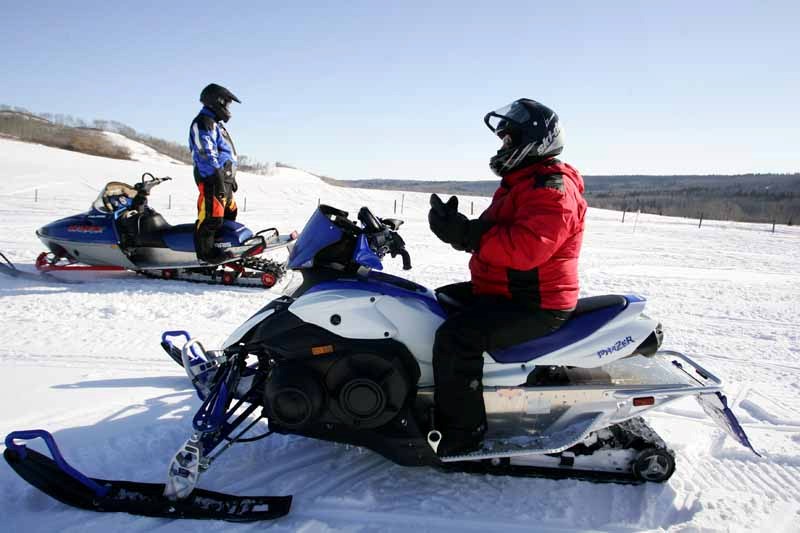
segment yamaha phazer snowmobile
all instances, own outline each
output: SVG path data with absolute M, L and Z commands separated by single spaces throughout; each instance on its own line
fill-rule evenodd
M 256 440 L 274 433 L 291 434 L 366 447 L 401 465 L 435 467 L 443 470 L 508 475 L 562 477 L 629 483 L 664 482 L 675 472 L 675 455 L 641 417 L 648 411 L 687 395 L 696 397 L 706 412 L 735 440 L 755 452 L 723 395 L 721 380 L 680 352 L 659 350 L 663 337 L 660 324 L 644 314 L 645 299 L 632 295 L 605 295 L 581 299 L 573 317 L 556 333 L 484 355 L 484 392 L 488 429 L 482 449 L 463 456 L 439 456 L 436 448 L 442 437 L 435 420 L 432 348 L 436 329 L 460 304 L 445 287 L 432 291 L 412 281 L 381 272 L 383 255 L 401 256 L 404 270 L 412 267 L 399 230 L 401 220 L 376 218 L 366 207 L 359 211 L 357 224 L 344 212 L 322 204 L 309 220 L 291 252 L 288 264 L 296 276 L 283 293 L 239 326 L 219 350 L 208 351 L 185 331 L 165 331 L 161 342 L 168 355 L 184 368 L 203 403 L 193 419 L 193 433 L 171 460 L 165 485 L 91 479 L 75 471 L 62 459 L 50 434 L 21 432 L 8 435 L 5 458 L 24 479 L 64 503 L 98 511 L 124 511 L 144 515 L 210 517 L 240 520 L 270 518 L 289 512 L 290 497 L 249 498 L 215 494 L 196 488 L 199 477 L 232 443 Z M 46 438 L 54 461 L 15 442 L 37 437 Z M 244 436 L 264 418 L 269 427 L 256 436 Z
M 285 272 L 284 265 L 272 259 L 264 257 L 264 253 L 287 246 L 293 240 L 294 235 L 282 235 L 274 228 L 253 232 L 241 224 L 226 220 L 217 235 L 215 246 L 224 252 L 224 259 L 218 263 L 210 264 L 198 260 L 195 254 L 194 224 L 170 225 L 163 216 L 147 205 L 152 188 L 172 178 L 158 178 L 146 172 L 133 187 L 121 182 L 110 182 L 103 189 L 88 212 L 58 220 L 38 229 L 36 234 L 50 251 L 41 253 L 35 263 L 40 272 L 87 270 L 132 270 L 151 277 L 218 283 L 272 287 Z

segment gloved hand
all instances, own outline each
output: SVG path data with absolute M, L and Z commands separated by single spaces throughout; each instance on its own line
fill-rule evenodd
M 213 193 L 214 196 L 224 203 L 225 195 L 225 173 L 223 168 L 219 168 L 215 173 L 210 179 L 212 181 Z
M 225 178 L 225 182 L 231 184 L 232 191 L 235 192 L 238 190 L 238 184 L 235 177 L 236 173 L 235 168 L 232 161 L 228 160 L 225 164 L 223 168 Z
M 451 196 L 447 203 L 443 203 L 436 194 L 432 194 L 430 198 L 429 225 L 434 234 L 441 240 L 452 245 L 457 250 L 471 252 L 477 250 L 481 236 L 493 225 L 480 219 L 470 220 L 464 215 L 458 212 L 458 200 L 456 196 Z

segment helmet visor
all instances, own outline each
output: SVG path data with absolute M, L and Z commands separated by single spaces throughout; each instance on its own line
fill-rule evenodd
M 491 131 L 502 137 L 501 133 L 506 130 L 520 127 L 530 120 L 531 116 L 526 107 L 519 102 L 516 101 L 494 111 L 487 113 L 484 118 L 484 122 Z

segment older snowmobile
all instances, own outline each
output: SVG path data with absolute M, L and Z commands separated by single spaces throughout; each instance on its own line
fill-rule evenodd
M 253 232 L 241 224 L 226 220 L 218 233 L 215 246 L 224 252 L 226 258 L 219 263 L 209 264 L 198 260 L 195 254 L 194 224 L 170 225 L 163 216 L 147 205 L 152 188 L 172 178 L 158 178 L 146 172 L 140 182 L 131 186 L 121 182 L 110 182 L 103 189 L 88 212 L 57 220 L 38 229 L 36 234 L 50 251 L 41 253 L 35 263 L 40 272 L 87 270 L 132 270 L 151 277 L 216 283 L 271 287 L 285 274 L 284 265 L 263 255 L 268 252 L 286 247 L 296 235 L 282 235 L 274 228 Z
M 412 266 L 398 229 L 402 221 L 377 218 L 363 207 L 355 224 L 345 212 L 321 204 L 309 220 L 291 252 L 288 265 L 299 274 L 279 296 L 233 331 L 220 350 L 208 351 L 185 331 L 164 332 L 161 346 L 185 370 L 203 402 L 193 420 L 193 433 L 172 459 L 164 486 L 88 479 L 65 464 L 49 434 L 20 432 L 8 435 L 6 459 L 23 478 L 62 502 L 89 509 L 161 516 L 215 517 L 236 520 L 271 518 L 289 512 L 290 497 L 244 498 L 215 494 L 196 488 L 199 477 L 232 443 L 256 440 L 274 433 L 292 434 L 367 447 L 400 465 L 437 467 L 444 470 L 508 475 L 566 477 L 628 483 L 665 482 L 675 470 L 675 455 L 640 415 L 681 397 L 695 396 L 706 412 L 734 439 L 756 453 L 725 399 L 720 379 L 681 353 L 659 350 L 663 338 L 660 324 L 644 314 L 645 299 L 634 295 L 607 295 L 581 299 L 572 319 L 556 332 L 504 350 L 485 354 L 484 389 L 488 426 L 483 448 L 471 454 L 447 457 L 435 453 L 441 437 L 434 415 L 432 348 L 436 328 L 460 305 L 445 287 L 434 292 L 406 279 L 379 272 L 383 255 L 402 256 L 404 270 Z M 47 438 L 54 461 L 15 442 L 36 437 Z M 256 437 L 243 436 L 261 419 L 268 419 L 269 430 Z

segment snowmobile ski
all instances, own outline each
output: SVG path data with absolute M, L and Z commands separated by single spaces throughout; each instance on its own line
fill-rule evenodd
M 67 505 L 97 512 L 123 512 L 136 515 L 171 518 L 216 519 L 239 522 L 245 522 L 276 519 L 286 515 L 290 511 L 292 496 L 236 496 L 195 488 L 186 499 L 173 500 L 164 496 L 165 484 L 116 481 L 87 477 L 65 462 L 51 434 L 42 430 L 12 432 L 7 436 L 4 457 L 17 474 L 36 488 Z M 41 437 L 46 443 L 53 459 L 17 443 L 13 440 L 28 440 Z
M 38 272 L 34 273 L 21 270 L 11 261 L 4 254 L 0 253 L 0 257 L 4 261 L 0 263 L 0 273 L 7 275 L 14 278 L 38 281 L 43 281 L 51 283 L 60 283 L 79 284 L 82 282 L 75 280 L 64 280 L 58 279 L 51 275 L 45 272 Z

